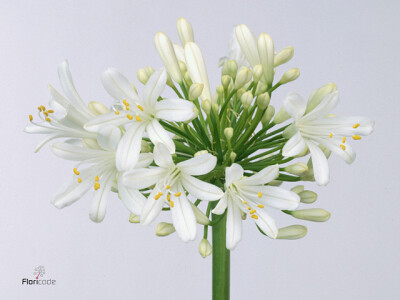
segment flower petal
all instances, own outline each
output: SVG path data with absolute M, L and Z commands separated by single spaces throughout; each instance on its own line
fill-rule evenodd
M 268 183 L 273 180 L 277 178 L 279 175 L 279 168 L 278 164 L 270 166 L 269 166 L 263 169 L 257 173 L 249 177 L 241 179 L 239 183 L 240 187 L 248 185 L 250 186 L 261 185 Z
M 101 156 L 107 155 L 107 152 L 102 150 L 90 149 L 91 148 L 77 146 L 69 143 L 62 142 L 52 143 L 51 148 L 52 152 L 59 157 L 67 160 L 78 161 L 83 161 L 88 159 L 95 158 Z
M 261 64 L 259 57 L 257 45 L 257 41 L 256 39 L 250 30 L 246 25 L 242 24 L 237 26 L 236 25 L 235 31 L 237 39 L 242 51 L 246 57 L 251 66 L 253 67 L 257 65 Z
M 227 207 L 227 198 L 226 194 L 224 194 L 216 206 L 212 211 L 213 214 L 217 214 L 220 215 L 224 213 Z
M 229 168 L 228 166 L 225 170 L 226 181 L 226 185 L 227 187 L 229 186 L 234 182 L 238 181 L 243 177 L 244 171 L 242 167 L 238 164 L 234 163 Z
M 154 156 L 154 160 L 157 165 L 163 168 L 170 168 L 174 166 L 174 161 L 173 163 L 172 157 L 167 147 L 162 143 L 157 143 L 154 148 L 153 154 Z
M 197 230 L 196 225 L 196 219 L 192 208 L 183 190 L 182 189 L 180 197 L 175 197 L 173 193 L 171 196 L 171 200 L 174 202 L 174 206 L 171 209 L 172 218 L 175 229 L 181 239 L 185 242 L 191 241 L 195 239 Z
M 264 209 L 261 209 L 257 211 L 258 219 L 255 220 L 255 222 L 265 234 L 271 238 L 275 239 L 277 237 L 278 233 L 278 229 L 275 223 L 275 222 Z
M 158 190 L 154 189 L 150 194 L 143 208 L 142 212 L 140 216 L 140 221 L 143 225 L 147 225 L 151 223 L 160 213 L 163 207 L 165 201 L 164 198 L 166 196 L 159 197 L 157 201 L 155 198 L 156 194 L 158 194 Z
M 226 232 L 226 249 L 233 250 L 240 241 L 242 237 L 242 213 L 239 207 L 230 199 L 228 199 L 227 204 L 227 209 Z
M 101 178 L 100 188 L 94 192 L 94 195 L 91 202 L 91 207 L 89 215 L 91 220 L 97 223 L 102 222 L 105 216 L 106 210 L 107 205 L 109 196 L 115 175 L 114 171 L 112 174 L 107 174 L 105 178 Z
M 222 190 L 216 186 L 212 184 L 202 181 L 194 177 L 187 175 L 183 173 L 181 176 L 181 180 L 183 187 L 194 197 L 206 201 L 211 201 L 220 199 L 224 194 Z
M 292 157 L 297 155 L 304 151 L 306 147 L 306 145 L 302 136 L 300 132 L 298 132 L 295 134 L 287 141 L 282 150 L 282 155 L 286 157 Z
M 189 175 L 202 175 L 206 174 L 210 172 L 215 168 L 217 161 L 216 157 L 208 153 L 205 153 L 184 161 L 177 164 L 182 172 Z
M 133 123 L 127 130 L 123 136 L 118 146 L 116 154 L 116 165 L 118 170 L 122 171 L 128 170 L 136 166 L 138 159 L 141 148 L 141 142 L 143 134 L 145 130 L 145 124 L 137 123 Z
M 139 157 L 137 164 L 135 166 L 136 169 L 141 168 L 145 168 L 149 166 L 153 161 L 153 154 L 151 153 L 141 153 L 140 152 Z
M 311 111 L 307 114 L 301 118 L 301 122 L 308 122 L 325 117 L 327 115 L 332 112 L 338 103 L 339 99 L 339 95 L 337 91 L 334 92 L 329 94 L 323 99 L 319 105 L 318 105 Z
M 125 111 L 119 111 L 121 112 L 117 115 L 113 112 L 108 113 L 100 115 L 92 119 L 84 124 L 84 129 L 85 129 L 92 132 L 98 132 L 102 127 L 111 126 L 117 126 L 117 127 L 125 124 L 129 122 L 129 120 L 127 117 L 127 112 Z
M 75 175 L 72 180 L 68 184 L 63 187 L 61 191 L 54 196 L 52 202 L 54 206 L 60 209 L 68 206 L 72 204 L 81 198 L 92 186 L 91 180 L 86 180 L 88 176 L 86 177 L 82 176 L 83 179 L 81 183 L 78 182 Z M 83 176 L 83 171 L 81 171 L 81 172 Z
M 296 120 L 300 119 L 304 114 L 306 109 L 306 102 L 299 94 L 295 93 L 289 93 L 283 101 L 283 104 L 284 108 L 288 114 Z
M 328 161 L 322 150 L 317 146 L 311 142 L 307 141 L 306 142 L 306 143 L 310 151 L 313 166 L 314 174 L 315 179 L 318 185 L 324 185 L 328 184 L 329 180 L 329 170 Z
M 106 91 L 115 99 L 119 101 L 126 99 L 139 105 L 142 101 L 139 98 L 133 87 L 130 83 L 128 79 L 115 68 L 109 68 L 103 72 L 101 77 L 102 83 Z
M 145 106 L 145 108 L 150 108 L 154 107 L 156 103 L 158 98 L 161 94 L 163 91 L 165 87 L 167 78 L 167 74 L 165 70 L 164 69 L 160 69 L 152 74 L 149 79 L 147 83 L 145 85 L 143 95 L 143 102 Z
M 150 139 L 155 145 L 159 143 L 161 143 L 165 145 L 171 153 L 175 153 L 175 145 L 172 139 L 169 135 L 167 131 L 162 127 L 157 119 L 153 119 L 150 123 L 149 122 L 146 128 L 147 133 Z
M 109 150 L 115 151 L 121 138 L 121 131 L 118 127 L 114 126 L 107 126 L 100 129 L 97 138 L 98 145 L 104 149 Z
M 190 120 L 195 117 L 194 108 L 194 104 L 190 101 L 179 99 L 167 99 L 160 101 L 155 104 L 155 111 L 156 109 L 155 118 L 163 120 L 181 122 Z
M 146 188 L 156 184 L 165 174 L 166 170 L 162 168 L 137 168 L 139 169 L 134 169 L 123 173 L 122 178 L 122 184 L 131 189 L 138 189 L 138 190 Z
M 118 191 L 121 200 L 127 209 L 132 213 L 136 215 L 140 215 L 146 201 L 146 197 L 136 189 L 132 189 L 127 187 L 123 184 L 121 179 L 121 175 L 118 179 Z
M 342 144 L 342 138 L 340 137 L 334 137 L 332 138 L 326 138 L 324 139 L 320 138 L 316 138 L 315 141 L 318 142 L 337 155 L 343 159 L 346 163 L 350 164 L 355 161 L 356 155 L 356 154 L 353 149 L 349 143 Z M 340 146 L 340 145 L 344 145 L 345 146 L 344 151 Z
M 359 135 L 363 136 L 371 134 L 374 128 L 374 121 L 366 117 L 360 116 L 351 116 L 349 117 L 334 117 L 324 118 L 312 121 L 307 124 L 308 126 L 312 126 L 319 129 L 321 133 L 321 131 L 334 133 L 335 135 L 348 136 Z M 355 128 L 353 127 L 355 124 L 359 124 L 359 126 Z

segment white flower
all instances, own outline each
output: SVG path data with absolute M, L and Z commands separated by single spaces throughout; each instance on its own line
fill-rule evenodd
M 60 193 L 55 196 L 53 203 L 57 208 L 63 208 L 70 205 L 81 198 L 92 187 L 95 191 L 91 202 L 90 217 L 94 222 L 100 222 L 104 219 L 108 200 L 111 189 L 118 187 L 121 199 L 125 205 L 132 213 L 137 214 L 141 209 L 146 199 L 143 195 L 135 190 L 131 190 L 120 184 L 121 180 L 115 164 L 115 153 L 121 134 L 120 129 L 112 125 L 101 130 L 98 135 L 97 141 L 99 146 L 97 150 L 85 147 L 77 140 L 70 140 L 66 142 L 55 143 L 51 145 L 52 151 L 58 156 L 65 159 L 75 161 L 79 161 L 79 163 L 73 170 L 74 173 L 72 181 L 65 186 Z M 146 167 L 153 161 L 151 153 L 141 154 L 140 155 L 137 167 Z M 117 186 L 114 185 L 117 178 Z
M 255 174 L 249 177 L 243 177 L 244 171 L 240 165 L 236 164 L 232 164 L 232 166 L 226 168 L 225 175 L 226 179 L 224 195 L 212 212 L 215 214 L 222 214 L 227 208 L 227 217 L 226 248 L 233 250 L 241 239 L 242 233 L 242 214 L 249 214 L 262 231 L 271 238 L 276 238 L 278 233 L 278 229 L 275 224 L 274 220 L 268 215 L 264 208 L 266 206 L 281 210 L 292 210 L 297 208 L 301 198 L 295 193 L 279 187 L 265 185 L 279 176 L 279 166 L 277 165 L 267 167 Z
M 190 120 L 195 116 L 194 107 L 193 103 L 180 99 L 165 99 L 158 102 L 158 99 L 165 87 L 167 78 L 167 73 L 162 69 L 152 74 L 144 88 L 143 99 L 140 99 L 129 82 L 124 76 L 114 69 L 108 69 L 103 75 L 103 84 L 105 88 L 113 97 L 121 102 L 122 109 L 115 109 L 115 112 L 101 115 L 85 124 L 86 129 L 92 131 L 97 131 L 104 126 L 111 125 L 119 126 L 125 124 L 130 124 L 122 138 L 118 146 L 116 157 L 116 163 L 119 171 L 127 170 L 135 166 L 140 152 L 142 136 L 146 132 L 153 144 L 164 143 L 168 148 L 171 153 L 175 153 L 175 146 L 172 139 L 164 128 L 160 125 L 159 120 L 174 121 L 178 122 Z
M 59 79 L 66 98 L 59 93 L 49 84 L 49 88 L 52 98 L 49 103 L 50 109 L 42 105 L 38 107 L 38 115 L 41 122 L 36 122 L 31 114 L 29 117 L 31 122 L 25 129 L 26 133 L 41 134 L 45 134 L 48 136 L 36 146 L 35 152 L 39 151 L 47 142 L 57 138 L 73 138 L 96 139 L 96 134 L 89 132 L 83 128 L 84 123 L 92 119 L 96 116 L 81 99 L 73 83 L 68 63 L 66 60 L 59 65 L 58 69 Z
M 355 158 L 355 153 L 348 142 L 348 138 L 351 137 L 355 140 L 361 139 L 361 136 L 368 135 L 373 131 L 374 122 L 368 118 L 359 116 L 345 117 L 328 116 L 338 103 L 338 92 L 332 92 L 326 96 L 323 100 L 310 111 L 306 113 L 307 103 L 298 94 L 292 93 L 287 96 L 283 102 L 284 108 L 290 116 L 294 118 L 294 123 L 285 130 L 284 135 L 291 137 L 283 148 L 282 153 L 285 156 L 295 156 L 301 153 L 307 146 L 310 151 L 314 172 L 316 182 L 320 185 L 326 185 L 329 181 L 329 169 L 327 159 L 323 152 L 317 145 L 320 144 L 336 154 L 348 163 L 352 163 Z
M 214 169 L 217 159 L 210 154 L 203 154 L 179 163 L 175 165 L 173 161 L 170 153 L 165 145 L 158 143 L 154 149 L 154 160 L 158 167 L 154 167 L 137 169 L 127 172 L 123 176 L 122 183 L 131 189 L 135 189 L 140 190 L 155 185 L 149 196 L 140 216 L 142 224 L 146 225 L 153 221 L 160 213 L 165 204 L 171 208 L 172 218 L 175 229 L 183 241 L 187 241 L 194 240 L 196 236 L 196 219 L 192 208 L 186 194 L 186 191 L 194 197 L 202 200 L 209 201 L 220 199 L 223 194 L 221 189 L 209 183 L 204 182 L 192 176 L 207 174 Z
M 219 66 L 223 66 L 224 63 L 229 60 L 235 60 L 239 69 L 240 67 L 245 66 L 249 67 L 249 64 L 240 46 L 238 41 L 234 30 L 232 33 L 229 44 L 229 49 L 228 56 L 227 56 L 220 58 L 219 62 Z

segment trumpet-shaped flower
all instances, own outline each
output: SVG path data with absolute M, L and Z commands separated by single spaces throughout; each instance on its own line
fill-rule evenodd
M 113 112 L 101 115 L 85 124 L 87 130 L 96 132 L 105 126 L 110 125 L 120 126 L 126 124 L 130 125 L 123 136 L 117 148 L 116 159 L 117 168 L 121 171 L 130 169 L 136 165 L 140 151 L 142 138 L 145 132 L 154 144 L 161 143 L 165 144 L 171 153 L 175 153 L 175 146 L 173 140 L 159 122 L 159 120 L 174 121 L 178 122 L 190 120 L 195 116 L 194 106 L 191 102 L 180 99 L 165 99 L 157 101 L 165 87 L 167 78 L 167 73 L 162 69 L 153 73 L 144 88 L 143 99 L 140 99 L 127 79 L 120 73 L 114 69 L 108 69 L 103 75 L 103 84 L 106 90 L 116 99 L 120 101 L 122 109 L 117 109 Z
M 26 133 L 41 134 L 45 134 L 48 136 L 36 146 L 35 152 L 37 152 L 48 142 L 57 138 L 73 138 L 96 139 L 96 134 L 83 129 L 84 123 L 92 119 L 96 116 L 82 100 L 77 91 L 74 85 L 67 61 L 63 61 L 58 68 L 58 72 L 61 86 L 66 96 L 65 98 L 50 85 L 49 88 L 52 98 L 49 104 L 51 108 L 47 108 L 42 105 L 38 107 L 38 116 L 41 121 L 35 122 L 33 115 L 28 115 L 31 122 L 25 129 Z
M 155 185 L 146 202 L 140 215 L 141 223 L 145 225 L 153 221 L 159 214 L 165 205 L 169 206 L 171 210 L 173 223 L 179 236 L 184 241 L 194 240 L 196 236 L 196 219 L 191 205 L 187 197 L 187 192 L 194 197 L 206 201 L 211 201 L 220 199 L 223 194 L 222 190 L 216 186 L 193 177 L 194 176 L 207 174 L 214 169 L 217 159 L 211 154 L 202 154 L 195 157 L 179 163 L 175 165 L 168 149 L 164 144 L 160 143 L 154 147 L 154 160 L 158 167 L 140 168 L 124 173 L 122 182 L 127 188 L 140 190 Z
M 329 169 L 327 159 L 323 152 L 317 144 L 321 144 L 326 148 L 339 156 L 349 164 L 353 162 L 356 155 L 348 141 L 350 137 L 354 140 L 360 140 L 362 136 L 369 135 L 373 130 L 374 122 L 368 118 L 359 116 L 347 117 L 328 116 L 338 103 L 338 92 L 335 91 L 324 97 L 323 100 L 310 111 L 306 113 L 307 104 L 302 97 L 294 93 L 289 94 L 284 100 L 283 104 L 286 111 L 296 121 L 284 131 L 284 136 L 291 137 L 283 148 L 282 154 L 289 157 L 299 155 L 307 146 L 310 152 L 314 171 L 315 181 L 320 185 L 326 185 L 329 181 Z
M 65 186 L 54 198 L 53 203 L 57 208 L 63 208 L 72 204 L 78 200 L 92 188 L 94 189 L 94 193 L 91 204 L 90 213 L 90 218 L 95 222 L 100 222 L 104 219 L 109 195 L 112 188 L 118 188 L 121 199 L 125 205 L 132 213 L 137 214 L 140 212 L 146 199 L 141 193 L 121 185 L 121 177 L 115 165 L 115 153 L 121 134 L 121 130 L 114 126 L 109 126 L 100 130 L 97 139 L 99 147 L 96 149 L 88 148 L 82 145 L 79 140 L 71 140 L 68 142 L 55 143 L 51 145 L 52 151 L 58 156 L 64 159 L 80 162 L 73 170 L 74 175 L 72 181 Z M 140 154 L 137 166 L 139 168 L 148 166 L 152 161 L 152 154 L 147 153 L 145 154 Z M 117 186 L 114 185 L 117 180 Z
M 223 214 L 227 208 L 226 239 L 226 248 L 233 250 L 242 237 L 242 214 L 248 214 L 265 234 L 272 238 L 276 238 L 278 233 L 278 229 L 274 221 L 264 209 L 266 206 L 281 210 L 292 210 L 297 208 L 301 198 L 295 193 L 279 187 L 265 185 L 278 177 L 279 173 L 279 166 L 277 165 L 266 167 L 259 172 L 249 177 L 243 177 L 244 171 L 240 165 L 234 163 L 231 167 L 227 167 L 225 171 L 225 193 L 217 205 L 212 212 L 215 214 Z

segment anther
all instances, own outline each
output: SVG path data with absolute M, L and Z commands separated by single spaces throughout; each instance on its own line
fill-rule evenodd
M 179 197 L 181 194 L 181 192 L 177 192 L 179 193 L 175 193 L 174 196 Z
M 136 114 L 136 120 L 139 122 L 143 120 L 137 115 Z
M 170 194 L 167 195 L 167 200 L 170 201 Z
M 329 135 L 329 138 L 332 138 L 333 136 L 333 134 L 331 132 Z
M 343 143 L 347 142 L 346 141 L 346 137 L 343 137 L 342 142 Z
M 158 200 L 160 198 L 160 194 L 156 194 L 155 196 L 155 200 Z
M 346 150 L 346 146 L 342 144 L 339 146 L 343 149 L 341 150 Z
M 99 181 L 99 178 L 97 174 L 95 177 L 95 180 L 96 182 Z
M 170 189 L 170 187 L 172 186 L 168 185 L 167 184 L 166 189 Z
M 73 171 L 76 175 L 80 175 L 80 172 L 76 169 L 78 168 L 74 168 Z
M 31 123 L 33 120 L 33 116 L 31 115 L 29 115 L 29 119 Z
M 47 117 L 46 116 L 45 121 L 50 122 L 51 122 L 51 119 Z
M 247 209 L 250 210 L 251 210 L 251 207 L 248 206 Z
M 248 213 L 253 214 L 257 211 L 254 209 L 252 210 Z
M 79 182 L 77 183 L 79 183 L 83 182 L 82 181 L 81 177 L 80 179 L 79 177 L 77 181 Z
M 49 112 L 43 111 L 43 113 L 47 118 L 49 114 L 47 113 Z
M 137 106 L 142 112 L 144 110 L 142 106 L 141 105 L 137 105 Z
M 357 128 L 361 125 L 358 123 L 357 123 L 353 125 L 353 128 Z
M 164 194 L 161 192 L 159 192 L 159 195 L 162 196 Z
M 119 110 L 115 110 L 115 115 L 119 115 L 120 114 Z
M 252 215 L 250 216 L 254 219 L 258 219 L 258 216 L 256 215 Z
M 243 204 L 247 204 L 247 201 L 243 201 Z
M 40 113 L 42 110 L 41 106 L 40 105 L 39 107 L 37 107 Z
M 170 201 L 170 205 L 173 209 L 174 206 L 174 202 L 172 201 Z
M 130 120 L 134 119 L 133 118 L 133 116 L 129 114 L 127 114 L 127 118 Z
M 98 190 L 100 187 L 100 183 L 96 182 L 95 181 L 94 188 L 96 190 Z
M 125 106 L 129 106 L 129 103 L 125 100 L 127 99 L 123 99 L 123 103 Z
M 261 198 L 262 196 L 262 192 L 258 192 L 258 198 Z
M 264 208 L 264 205 L 260 204 L 256 205 L 260 208 Z
M 47 110 L 47 113 L 54 113 L 54 110 Z
M 360 140 L 361 138 L 362 137 L 358 135 L 354 135 L 351 137 L 355 140 Z

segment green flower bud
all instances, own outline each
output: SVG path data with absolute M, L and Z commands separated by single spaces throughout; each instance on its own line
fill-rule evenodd
M 195 83 L 191 85 L 189 91 L 189 99 L 193 101 L 194 100 L 200 97 L 201 94 L 203 90 L 204 85 L 200 83 Z
M 237 154 L 235 152 L 231 152 L 230 154 L 230 158 L 232 162 L 234 162 L 236 158 Z
M 294 50 L 292 46 L 287 46 L 289 47 L 286 47 L 277 52 L 274 57 L 274 66 L 276 67 L 283 64 L 287 62 L 293 57 L 294 51 Z
M 228 75 L 234 79 L 235 79 L 237 72 L 238 68 L 237 64 L 235 60 L 227 60 L 223 66 L 222 71 L 222 75 Z
M 148 65 L 145 69 L 145 71 L 149 78 L 155 71 L 154 68 L 153 68 L 149 66 Z
M 263 115 L 261 120 L 263 127 L 267 126 L 269 124 L 275 113 L 275 108 L 271 105 L 269 105 Z
M 145 69 L 139 69 L 137 73 L 137 77 L 138 79 L 142 84 L 146 84 L 149 78 L 149 76 L 146 72 Z
M 328 220 L 329 220 L 331 214 L 327 211 L 323 209 L 317 208 L 313 208 L 311 209 L 307 209 L 291 211 L 290 214 L 295 218 L 309 221 L 318 222 L 324 222 Z
M 261 94 L 266 92 L 268 89 L 268 84 L 262 80 L 258 82 L 256 90 L 256 96 L 261 95 Z
M 256 65 L 255 67 L 254 65 L 253 72 L 253 78 L 255 83 L 258 83 L 263 74 L 263 70 L 262 65 Z
M 307 190 L 305 190 L 301 192 L 300 191 L 299 195 L 301 199 L 300 201 L 303 203 L 309 204 L 314 203 L 317 199 L 317 194 L 315 192 Z
M 306 227 L 302 225 L 293 225 L 285 227 L 279 229 L 277 239 L 281 239 L 292 240 L 299 239 L 303 237 L 307 234 L 307 227 Z
M 210 114 L 211 106 L 211 102 L 207 99 L 201 102 L 201 107 L 205 112 L 207 115 Z
M 308 167 L 307 164 L 299 162 L 294 164 L 293 164 L 286 167 L 283 169 L 287 172 L 294 175 L 299 176 L 303 174 L 308 171 Z
M 259 108 L 259 109 L 263 110 L 264 109 L 269 105 L 270 99 L 269 93 L 263 93 L 257 97 L 257 104 Z
M 129 222 L 132 223 L 140 223 L 140 217 L 135 215 L 131 213 L 129 218 Z
M 202 257 L 205 258 L 210 255 L 211 255 L 212 251 L 212 247 L 208 240 L 203 238 L 200 242 L 199 247 L 199 252 Z
M 216 89 L 216 91 L 219 97 L 222 97 L 225 89 L 224 89 L 223 85 L 218 85 Z
M 249 108 L 253 100 L 253 94 L 249 91 L 243 93 L 240 99 L 244 108 L 247 109 Z
M 104 105 L 103 104 L 96 101 L 91 101 L 88 105 L 89 110 L 95 114 L 96 116 L 110 112 L 110 110 Z
M 304 185 L 298 185 L 294 187 L 290 190 L 293 192 L 298 194 L 303 191 L 304 191 Z
M 170 74 L 167 73 L 167 78 L 166 83 L 169 87 L 174 88 L 175 86 L 171 78 Z
M 156 235 L 161 237 L 170 235 L 171 234 L 175 232 L 175 228 L 174 228 L 173 224 L 165 222 L 162 222 L 158 224 L 156 228 Z
M 224 134 L 227 140 L 230 141 L 233 135 L 233 128 L 229 127 L 228 127 L 224 129 Z
M 223 75 L 221 78 L 221 83 L 225 90 L 226 89 L 227 89 L 229 85 L 231 82 L 231 76 L 227 75 Z
M 298 68 L 293 68 L 285 72 L 279 82 L 281 84 L 285 84 L 292 81 L 296 80 L 300 75 L 300 72 Z
M 143 153 L 147 153 L 152 152 L 152 148 L 151 148 L 149 143 L 147 141 L 143 140 L 141 142 L 141 152 Z
M 206 150 L 201 150 L 197 152 L 194 154 L 194 157 L 204 154 L 208 153 L 208 151 Z
M 178 61 L 180 72 L 181 70 L 181 74 L 185 74 L 187 72 L 187 68 L 185 63 L 182 61 Z
M 187 71 L 184 75 L 184 81 L 185 81 L 187 86 L 191 86 L 193 83 L 190 76 L 188 72 Z
M 337 86 L 333 83 L 329 83 L 317 89 L 312 92 L 308 100 L 308 101 L 305 114 L 306 113 L 307 113 L 314 109 L 315 107 L 321 103 L 321 102 L 327 95 L 337 91 Z
M 191 205 L 195 216 L 196 218 L 197 223 L 201 224 L 202 225 L 208 225 L 210 222 L 209 218 L 195 205 L 191 202 L 190 203 Z
M 236 90 L 241 88 L 242 87 L 251 80 L 252 76 L 251 70 L 247 67 L 244 66 L 239 69 L 236 77 L 235 84 L 234 86 Z
M 282 185 L 283 182 L 278 180 L 273 180 L 269 182 L 268 185 L 274 186 L 278 186 Z
M 273 121 L 275 124 L 279 124 L 289 119 L 290 117 L 290 116 L 282 106 L 281 108 L 275 116 L 275 119 L 274 117 Z

